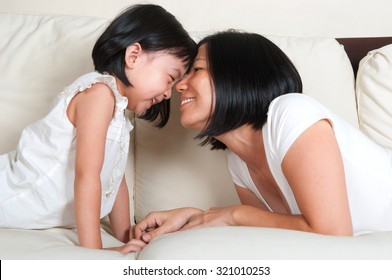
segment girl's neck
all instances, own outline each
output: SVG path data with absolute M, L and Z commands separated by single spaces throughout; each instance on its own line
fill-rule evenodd
M 117 89 L 121 96 L 124 96 L 124 89 L 125 85 L 115 76 L 113 74 L 114 79 L 115 78 Z

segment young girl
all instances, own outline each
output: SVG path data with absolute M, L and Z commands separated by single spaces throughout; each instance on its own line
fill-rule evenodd
M 196 45 L 173 15 L 156 5 L 135 5 L 117 16 L 98 39 L 93 49 L 92 56 L 96 71 L 82 76 L 65 89 L 57 98 L 46 116 L 23 130 L 17 149 L 0 157 L 0 227 L 7 228 L 40 229 L 56 227 L 77 227 L 80 246 L 92 248 L 103 248 L 100 232 L 100 219 L 108 215 L 110 220 L 114 236 L 126 244 L 130 239 L 130 223 L 128 190 L 124 177 L 132 126 L 125 114 L 125 109 L 131 110 L 140 118 L 155 122 L 156 126 L 163 127 L 169 118 L 171 90 L 174 84 L 184 75 L 196 52 Z M 113 249 L 126 253 L 140 248 L 144 243 L 134 240 L 122 247 Z

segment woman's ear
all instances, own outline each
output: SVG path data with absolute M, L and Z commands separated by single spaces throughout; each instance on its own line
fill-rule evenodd
M 125 63 L 129 68 L 133 68 L 137 62 L 138 59 L 141 55 L 143 51 L 141 45 L 138 43 L 134 43 L 126 48 L 125 57 Z

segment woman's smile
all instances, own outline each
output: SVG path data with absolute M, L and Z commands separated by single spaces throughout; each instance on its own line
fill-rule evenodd
M 195 100 L 195 98 L 187 98 L 185 99 L 181 99 L 181 103 L 180 107 L 183 107 L 184 105 L 189 103 Z

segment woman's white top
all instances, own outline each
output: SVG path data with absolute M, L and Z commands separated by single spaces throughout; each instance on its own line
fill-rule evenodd
M 115 96 L 115 111 L 107 132 L 104 160 L 101 175 L 102 194 L 101 199 L 101 218 L 111 212 L 126 166 L 130 136 L 130 132 L 133 128 L 125 113 L 128 102 L 127 98 L 119 94 L 114 76 L 104 75 L 93 72 L 80 77 L 56 97 L 49 112 L 44 118 L 33 123 L 23 130 L 19 143 L 15 151 L 0 156 L 0 227 L 15 228 L 38 229 L 56 227 L 75 227 L 74 210 L 75 149 L 75 128 L 68 118 L 66 113 L 68 105 L 75 95 L 96 83 L 103 83 L 109 86 Z
M 288 150 L 298 137 L 308 128 L 320 120 L 328 119 L 332 125 L 340 150 L 343 159 L 348 197 L 354 233 L 373 231 L 385 231 L 392 230 L 392 151 L 384 148 L 373 142 L 356 128 L 352 126 L 310 97 L 302 94 L 293 93 L 281 96 L 273 100 L 270 105 L 266 124 L 262 128 L 263 138 L 267 160 L 272 174 L 289 205 L 292 214 L 301 214 L 293 193 L 283 173 L 281 166 L 282 161 Z M 228 151 L 229 168 L 235 184 L 249 189 L 271 210 L 252 180 L 246 164 L 234 152 Z

